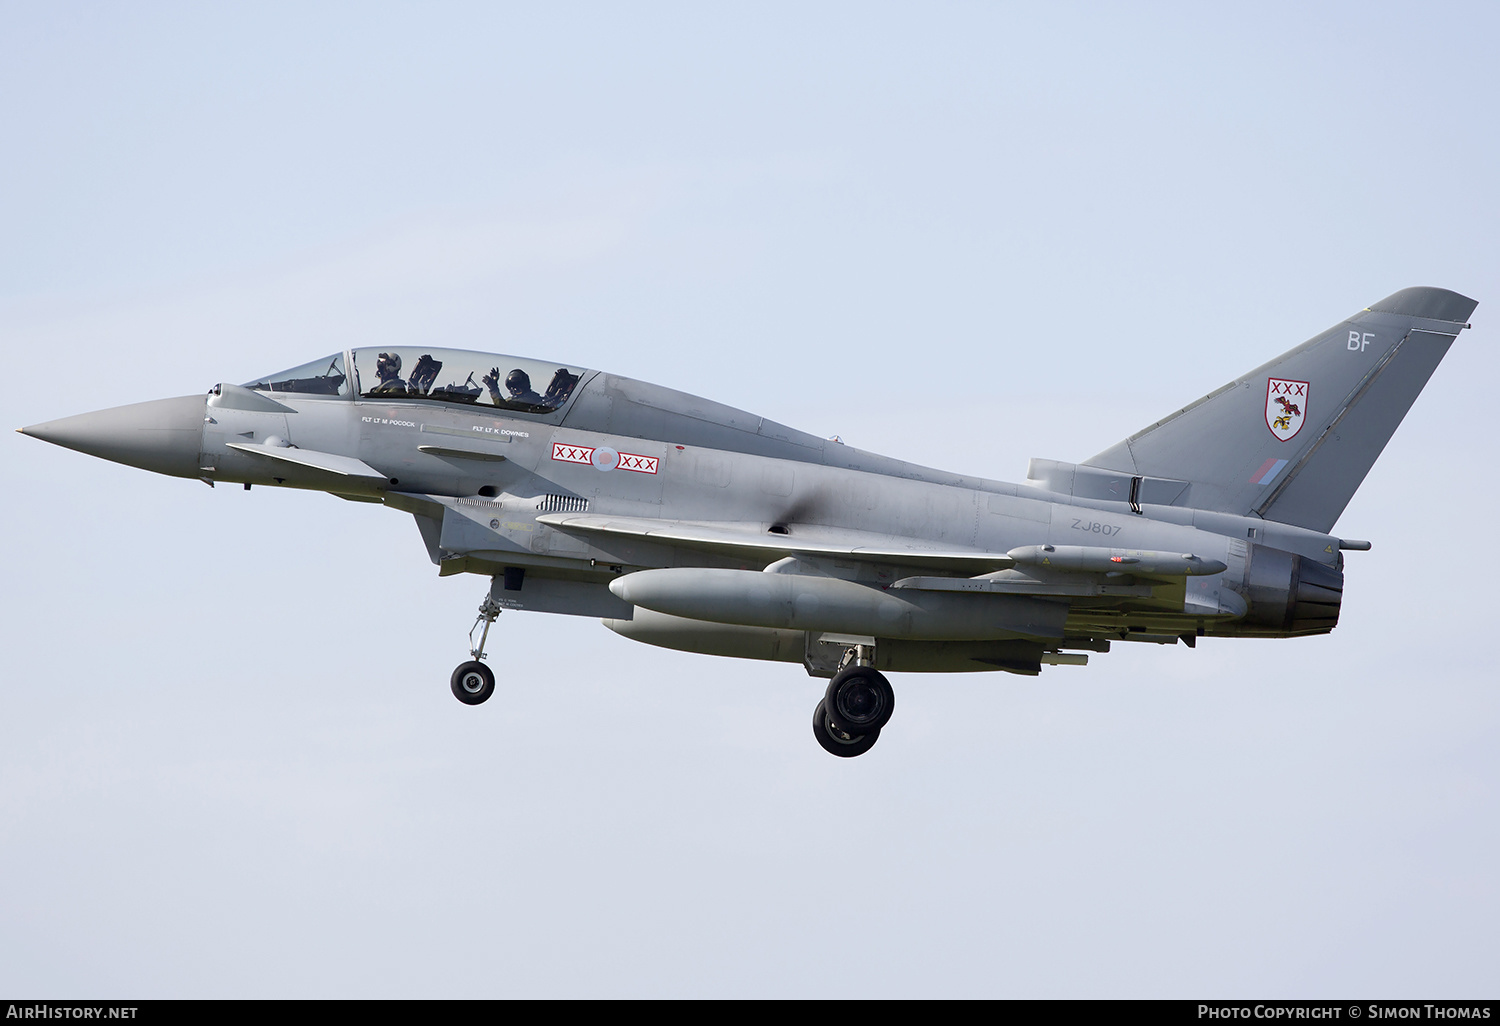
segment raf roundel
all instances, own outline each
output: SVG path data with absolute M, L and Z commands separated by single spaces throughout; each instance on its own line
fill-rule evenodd
M 615 449 L 605 446 L 594 448 L 590 461 L 596 469 L 606 472 L 614 470 L 619 465 L 621 454 Z

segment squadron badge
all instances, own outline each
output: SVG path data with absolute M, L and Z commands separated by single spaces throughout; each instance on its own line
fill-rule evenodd
M 1306 418 L 1309 382 L 1274 378 L 1268 378 L 1265 420 L 1267 426 L 1280 441 L 1288 441 L 1299 433 Z

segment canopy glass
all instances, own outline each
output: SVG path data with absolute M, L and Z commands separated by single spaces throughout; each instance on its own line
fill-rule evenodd
M 543 414 L 559 409 L 569 400 L 585 370 L 536 360 L 459 350 L 407 347 L 354 349 L 352 375 L 346 374 L 344 354 L 337 354 L 251 382 L 243 387 L 265 391 L 375 399 L 412 398 L 497 408 L 516 412 Z

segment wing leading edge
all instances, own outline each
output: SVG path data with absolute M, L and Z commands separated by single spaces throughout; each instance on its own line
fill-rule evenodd
M 844 557 L 863 561 L 939 567 L 946 569 L 980 573 L 1009 568 L 1017 562 L 1010 555 L 979 550 L 925 547 L 895 536 L 855 530 L 804 525 L 787 525 L 785 534 L 772 532 L 767 525 L 738 522 L 703 522 L 662 520 L 647 518 L 561 514 L 542 514 L 536 521 L 564 531 L 647 539 L 713 552 L 770 559 L 799 555 Z

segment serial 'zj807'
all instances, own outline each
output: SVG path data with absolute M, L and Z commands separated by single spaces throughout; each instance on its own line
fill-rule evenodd
M 883 672 L 1004 671 L 1035 676 L 1045 665 L 1080 664 L 1119 641 L 1195 645 L 1199 637 L 1287 638 L 1328 633 L 1339 621 L 1344 552 L 1370 546 L 1329 532 L 1477 304 L 1452 291 L 1421 287 L 1402 290 L 1078 465 L 1034 458 L 1021 485 L 981 480 L 881 457 L 665 387 L 556 362 L 427 347 L 352 349 L 245 384 L 75 416 L 21 429 L 28 435 L 120 463 L 204 482 L 316 489 L 410 513 L 441 576 L 475 573 L 491 580 L 451 691 L 465 704 L 483 703 L 496 688 L 483 646 L 501 609 L 595 616 L 624 637 L 682 651 L 797 663 L 829 682 L 814 711 L 813 732 L 824 749 L 845 758 L 868 751 L 892 716 L 895 695 Z

